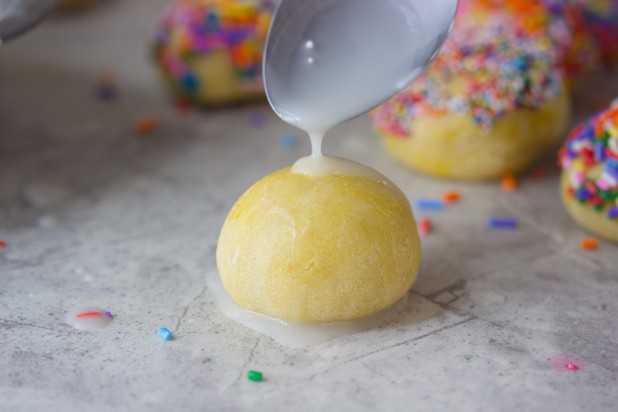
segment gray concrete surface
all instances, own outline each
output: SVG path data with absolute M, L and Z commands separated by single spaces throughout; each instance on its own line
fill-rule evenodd
M 213 304 L 204 277 L 216 270 L 214 254 L 219 228 L 236 198 L 259 177 L 291 163 L 310 149 L 303 139 L 294 150 L 278 146 L 279 134 L 294 130 L 277 120 L 265 104 L 224 111 L 192 113 L 183 119 L 175 115 L 148 61 L 146 45 L 164 0 L 125 0 L 77 15 L 52 18 L 31 34 L 0 50 L 0 237 L 8 243 L 0 253 L 0 411 L 170 410 L 259 411 L 615 411 L 618 406 L 618 248 L 603 242 L 598 252 L 580 252 L 578 242 L 587 235 L 573 224 L 561 207 L 553 156 L 546 160 L 548 175 L 542 179 L 525 178 L 516 194 L 504 195 L 497 184 L 462 185 L 436 181 L 414 175 L 396 166 L 381 150 L 364 117 L 337 128 L 327 143 L 327 151 L 367 163 L 393 179 L 410 198 L 439 196 L 445 190 L 458 189 L 464 201 L 433 217 L 437 230 L 423 240 L 425 262 L 402 317 L 377 329 L 302 349 L 286 348 L 224 317 Z M 80 305 L 97 305 L 117 314 L 110 327 L 98 332 L 80 332 L 63 323 L 65 311 Z M 122 98 L 110 105 L 96 100 L 91 93 L 98 74 L 105 66 L 117 70 Z M 618 90 L 596 80 L 577 88 L 580 114 Z M 152 112 L 161 118 L 163 127 L 151 136 L 134 137 L 130 127 L 137 116 Z M 488 215 L 515 216 L 522 222 L 518 230 L 501 233 L 484 228 Z M 248 118 L 258 110 L 269 120 L 263 129 L 252 129 Z M 154 332 L 162 325 L 175 331 L 176 340 L 163 343 Z M 258 384 L 245 380 L 247 369 L 263 370 L 267 380 Z M 580 367 L 576 372 L 563 368 L 569 360 Z

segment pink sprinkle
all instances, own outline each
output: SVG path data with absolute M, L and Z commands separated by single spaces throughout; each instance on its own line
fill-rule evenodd
M 602 190 L 607 191 L 610 189 L 610 186 L 608 182 L 601 178 L 602 179 L 597 180 L 597 186 L 599 186 Z
M 547 359 L 547 365 L 553 369 L 557 372 L 571 372 L 580 370 L 583 366 L 587 363 L 586 360 L 576 355 L 570 354 L 565 355 L 560 355 Z
M 576 172 L 574 176 L 576 185 L 579 186 L 581 186 L 585 181 L 585 174 L 582 172 Z

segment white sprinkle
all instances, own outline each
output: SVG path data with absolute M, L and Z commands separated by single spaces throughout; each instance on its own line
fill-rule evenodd
M 308 40 L 305 44 L 306 49 L 314 49 L 314 42 L 310 40 Z

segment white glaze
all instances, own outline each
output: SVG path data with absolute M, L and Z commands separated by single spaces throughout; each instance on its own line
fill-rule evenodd
M 409 205 L 407 198 L 395 184 L 382 174 L 374 169 L 354 161 L 334 156 L 326 156 L 322 154 L 321 146 L 324 137 L 324 133 L 309 133 L 312 146 L 312 155 L 301 158 L 292 165 L 292 172 L 315 176 L 324 176 L 334 174 L 364 177 L 377 181 L 383 184 L 393 191 L 403 202 Z
M 257 313 L 244 310 L 231 299 L 225 290 L 218 276 L 214 275 L 208 278 L 208 294 L 223 314 L 248 328 L 270 337 L 282 345 L 297 348 L 320 344 L 330 340 L 367 331 L 375 328 L 399 317 L 403 308 L 407 302 L 407 295 L 395 304 L 381 312 L 359 320 L 334 322 L 314 323 L 300 323 L 286 322 Z
M 297 173 L 315 176 L 324 176 L 334 174 L 363 177 L 377 181 L 385 185 L 401 200 L 409 207 L 409 201 L 405 195 L 393 182 L 376 170 L 362 164 L 346 159 L 338 157 L 321 155 L 315 156 L 302 157 L 292 165 L 292 172 Z
M 82 307 L 68 312 L 65 318 L 66 323 L 77 329 L 87 331 L 93 331 L 102 329 L 111 324 L 112 318 L 106 315 L 106 311 L 100 308 L 94 307 Z M 99 313 L 99 316 L 87 317 L 80 318 L 78 315 L 86 313 Z

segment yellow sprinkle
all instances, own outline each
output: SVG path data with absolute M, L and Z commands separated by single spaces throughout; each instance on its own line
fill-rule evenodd
M 572 170 L 581 171 L 585 171 L 585 165 L 581 159 L 574 159 L 571 166 L 572 168 Z
M 618 138 L 618 129 L 612 126 L 607 126 L 606 129 L 608 133 L 609 133 L 611 137 Z

